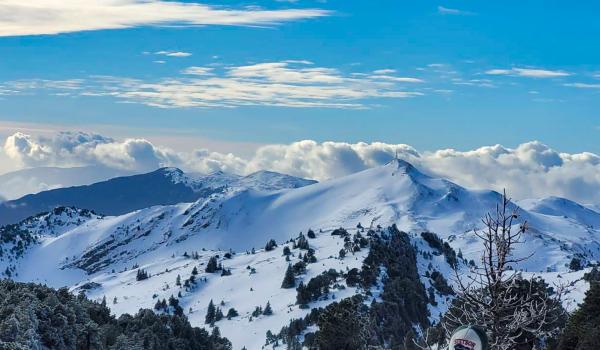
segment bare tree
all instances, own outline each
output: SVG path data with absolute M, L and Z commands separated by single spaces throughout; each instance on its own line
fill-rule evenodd
M 520 222 L 518 213 L 505 191 L 494 213 L 489 213 L 482 219 L 485 229 L 473 231 L 483 245 L 483 251 L 479 265 L 471 268 L 471 274 L 461 275 L 456 267 L 455 274 L 457 284 L 457 297 L 442 320 L 442 325 L 448 337 L 459 326 L 464 324 L 482 327 L 488 334 L 490 347 L 495 350 L 529 349 L 538 348 L 540 341 L 556 334 L 560 331 L 559 326 L 566 315 L 561 303 L 562 290 L 551 291 L 541 279 L 534 276 L 526 280 L 515 266 L 532 256 L 514 257 L 513 253 L 517 245 L 523 243 L 522 239 L 527 230 L 527 221 Z

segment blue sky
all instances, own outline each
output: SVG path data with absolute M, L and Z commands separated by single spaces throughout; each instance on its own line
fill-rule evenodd
M 35 22 L 35 12 L 0 19 L 0 120 L 12 124 L 64 125 L 70 129 L 109 128 L 125 130 L 133 136 L 160 135 L 195 137 L 234 143 L 289 143 L 300 139 L 405 143 L 424 151 L 448 147 L 464 149 L 499 143 L 510 147 L 536 139 L 564 152 L 600 151 L 600 49 L 596 43 L 600 36 L 599 5 L 593 2 L 530 1 L 309 1 L 202 1 L 203 9 L 233 11 L 234 26 L 198 22 L 194 27 L 187 16 L 175 14 L 168 23 L 136 18 L 144 11 L 124 11 L 121 19 L 130 28 L 101 29 L 112 25 L 71 12 L 69 1 L 55 11 L 66 14 L 43 24 Z M 209 23 L 223 14 L 209 13 Z M 93 0 L 105 5 L 111 1 Z

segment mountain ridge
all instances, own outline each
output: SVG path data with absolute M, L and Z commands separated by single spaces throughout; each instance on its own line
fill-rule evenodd
M 262 190 L 271 190 L 289 187 L 300 187 L 314 183 L 314 181 L 297 178 L 282 174 L 272 173 L 271 178 L 274 182 L 249 181 L 253 178 L 236 176 L 223 173 L 206 175 L 195 178 L 186 174 L 181 170 L 176 168 L 161 168 L 149 173 L 118 177 L 88 185 L 60 188 L 27 195 L 18 199 L 0 203 L 0 224 L 6 224 L 15 223 L 28 217 L 42 212 L 46 212 L 58 206 L 72 206 L 92 210 L 107 215 L 121 215 L 137 210 L 157 205 L 169 205 L 187 202 L 192 202 L 208 196 L 213 193 L 224 191 L 230 187 L 256 186 Z

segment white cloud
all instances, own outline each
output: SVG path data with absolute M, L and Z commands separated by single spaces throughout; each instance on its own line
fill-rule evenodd
M 210 72 L 214 69 L 209 67 L 205 67 L 191 66 L 193 67 L 189 67 L 182 71 L 183 74 L 194 75 L 205 75 L 210 74 Z
M 571 73 L 563 71 L 555 70 L 538 69 L 526 68 L 513 68 L 509 69 L 495 69 L 487 70 L 484 74 L 493 75 L 508 75 L 524 77 L 537 78 L 550 78 L 563 77 L 572 75 Z
M 172 57 L 187 57 L 192 56 L 192 54 L 187 52 L 177 51 L 158 51 L 154 53 L 157 55 L 162 55 Z
M 161 166 L 177 166 L 187 171 L 209 172 L 219 170 L 241 174 L 245 174 L 261 169 L 277 171 L 293 175 L 322 180 L 339 177 L 372 167 L 384 164 L 397 155 L 427 173 L 447 178 L 468 188 L 501 190 L 506 187 L 516 199 L 555 195 L 568 198 L 584 203 L 600 203 L 600 156 L 589 152 L 577 153 L 561 153 L 537 141 L 524 143 L 515 148 L 507 148 L 500 145 L 487 146 L 468 151 L 449 149 L 421 153 L 407 144 L 322 142 L 307 140 L 287 144 L 265 145 L 248 157 L 241 157 L 231 153 L 210 152 L 204 149 L 187 152 L 176 152 L 153 144 L 143 139 L 127 139 L 120 141 L 98 135 L 82 133 L 59 133 L 51 137 L 34 137 L 20 133 L 16 133 L 7 138 L 4 148 L 6 156 L 24 166 L 45 166 L 103 165 L 130 170 L 149 170 Z
M 564 86 L 579 88 L 584 89 L 600 89 L 600 84 L 581 83 L 566 83 L 568 84 L 564 84 Z
M 371 78 L 377 80 L 377 79 L 390 81 L 399 82 L 418 83 L 422 83 L 425 81 L 423 80 L 418 78 L 410 77 L 400 77 L 385 75 L 372 75 Z
M 328 11 L 317 9 L 296 9 L 268 10 L 253 8 L 245 8 L 237 9 L 185 2 L 153 0 L 63 0 L 59 1 L 43 0 L 3 0 L 0 4 L 0 36 L 13 36 L 55 34 L 91 30 L 131 28 L 140 26 L 179 25 L 187 26 L 210 25 L 238 25 L 242 26 L 259 25 L 271 25 L 287 21 L 292 21 L 329 15 Z
M 110 96 L 129 102 L 164 108 L 221 107 L 235 107 L 253 105 L 296 107 L 346 108 L 366 108 L 370 106 L 363 100 L 378 98 L 407 98 L 424 95 L 421 91 L 414 88 L 409 89 L 399 86 L 400 83 L 424 82 L 418 78 L 397 77 L 389 75 L 370 76 L 345 74 L 334 68 L 318 67 L 307 61 L 282 61 L 216 68 L 198 67 L 189 67 L 181 72 L 184 76 L 180 76 L 153 81 L 116 77 L 92 77 L 77 87 L 84 85 L 79 94 L 85 96 Z M 14 81 L 0 85 L 0 88 L 14 86 Z M 43 88 L 33 83 L 29 89 Z M 22 86 L 28 81 L 21 81 Z M 45 83 L 44 88 L 50 88 Z
M 4 152 L 10 158 L 18 162 L 20 166 L 27 167 L 50 166 L 61 166 L 66 167 L 88 165 L 103 165 L 119 169 L 136 170 L 151 170 L 166 164 L 178 162 L 176 155 L 165 150 L 154 147 L 150 142 L 142 139 L 127 139 L 123 141 L 118 141 L 99 135 L 80 132 L 60 132 L 50 137 L 42 136 L 35 138 L 29 135 L 17 132 L 7 138 L 4 145 Z
M 383 74 L 383 75 L 387 74 L 391 74 L 396 73 L 396 70 L 392 69 L 378 69 L 380 70 L 376 70 L 372 72 L 377 75 Z
M 437 6 L 437 10 L 439 14 L 448 15 L 473 15 L 473 13 L 468 11 L 461 10 L 453 8 L 450 8 L 442 6 Z

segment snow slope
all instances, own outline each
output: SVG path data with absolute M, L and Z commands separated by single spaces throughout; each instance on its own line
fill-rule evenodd
M 281 244 L 310 228 L 319 233 L 311 243 L 319 260 L 300 278 L 305 280 L 331 268 L 338 270 L 360 266 L 367 249 L 341 260 L 336 258 L 343 242 L 327 233 L 338 227 L 353 228 L 360 224 L 366 228 L 396 224 L 399 229 L 410 232 L 415 246 L 427 251 L 426 243 L 420 238 L 421 231 L 433 231 L 447 241 L 468 260 L 478 261 L 482 249 L 471 230 L 481 228 L 480 218 L 495 207 L 501 195 L 492 191 L 472 191 L 445 180 L 429 177 L 406 162 L 395 160 L 390 163 L 342 178 L 295 188 L 296 179 L 265 172 L 244 178 L 230 177 L 225 188 L 195 202 L 151 207 L 117 216 L 94 215 L 73 209 L 60 213 L 52 212 L 19 224 L 19 228 L 36 239 L 18 255 L 0 257 L 0 272 L 10 265 L 12 277 L 24 281 L 38 281 L 57 287 L 66 285 L 77 291 L 83 287 L 92 298 L 106 297 L 115 313 L 134 312 L 140 307 L 152 307 L 157 299 L 183 292 L 180 301 L 193 324 L 201 326 L 209 300 L 224 301 L 223 312 L 234 306 L 240 313 L 240 317 L 218 323 L 223 335 L 233 340 L 235 348 L 258 349 L 263 343 L 266 330 L 276 332 L 291 319 L 308 313 L 295 305 L 295 291 L 279 289 L 287 263 L 283 257 Z M 587 286 L 580 281 L 583 271 L 569 273 L 567 263 L 576 256 L 590 262 L 600 260 L 600 232 L 596 223 L 598 213 L 572 202 L 554 198 L 520 202 L 512 206 L 528 223 L 529 228 L 515 254 L 521 256 L 534 255 L 518 267 L 526 273 L 535 272 L 554 281 L 562 280 L 575 283 L 576 289 L 571 300 L 576 304 Z M 202 272 L 209 256 L 223 255 L 231 249 L 238 252 L 229 260 L 222 261 L 231 270 L 233 275 L 222 277 Z M 442 257 L 435 256 L 431 262 L 419 258 L 419 270 L 423 274 L 432 267 L 448 276 L 451 272 Z M 174 287 L 176 276 L 187 279 L 195 265 L 201 272 L 198 285 L 187 290 Z M 250 319 L 249 314 L 256 306 L 264 306 L 269 300 L 276 315 Z M 262 248 L 269 239 L 274 239 L 281 245 L 274 251 L 245 254 L 253 248 Z M 436 297 L 437 305 L 429 308 L 434 321 L 448 304 L 446 298 Z M 220 188 L 223 174 L 214 174 L 204 178 L 204 182 Z M 153 275 L 149 280 L 136 281 L 136 265 Z M 170 169 L 176 182 L 188 183 L 194 180 Z M 339 298 L 354 293 L 350 287 L 333 293 Z M 183 256 L 197 251 L 200 255 L 197 260 Z M 246 266 L 254 267 L 258 273 L 251 275 Z M 427 288 L 431 284 L 424 276 L 421 280 Z M 314 305 L 323 305 L 331 301 L 323 300 Z
M 89 185 L 55 189 L 25 196 L 21 198 L 0 204 L 0 224 L 15 223 L 32 215 L 48 211 L 57 206 L 72 206 L 89 209 L 107 215 L 121 215 L 140 209 L 158 205 L 166 205 L 187 202 L 193 202 L 214 193 L 226 192 L 232 189 L 253 188 L 263 191 L 271 191 L 289 188 L 295 188 L 315 183 L 311 181 L 277 173 L 257 173 L 242 177 L 221 172 L 200 176 L 191 176 L 176 168 L 162 168 L 149 173 L 115 178 Z
M 211 249 L 235 249 L 242 250 L 263 246 L 268 239 L 287 240 L 293 234 L 311 227 L 327 230 L 341 226 L 354 227 L 360 222 L 364 227 L 397 224 L 399 229 L 410 232 L 432 231 L 449 240 L 470 259 L 477 260 L 480 249 L 471 230 L 481 226 L 480 218 L 496 204 L 501 195 L 491 191 L 471 191 L 445 180 L 428 177 L 406 162 L 394 161 L 384 166 L 371 169 L 342 178 L 299 188 L 270 192 L 239 188 L 213 194 L 194 203 L 152 207 L 123 215 L 92 220 L 68 232 L 64 237 L 54 238 L 58 242 L 46 242 L 47 246 L 58 244 L 60 240 L 70 240 L 91 236 L 95 237 L 83 251 L 72 252 L 78 257 L 74 265 L 94 272 L 102 266 L 139 258 L 153 259 L 155 254 L 171 254 L 180 244 Z M 538 252 L 523 268 L 527 270 L 544 271 L 565 270 L 564 266 L 576 253 L 585 256 L 587 260 L 600 260 L 600 232 L 577 218 L 590 219 L 584 207 L 579 217 L 573 213 L 566 217 L 546 214 L 515 207 L 529 223 L 529 231 L 524 237 L 526 244 L 521 245 L 517 253 L 525 255 Z
M 296 304 L 296 288 L 282 289 L 281 285 L 288 263 L 299 262 L 298 254 L 307 252 L 292 248 L 291 262 L 287 262 L 282 254 L 283 244 L 271 251 L 257 250 L 256 255 L 240 251 L 230 259 L 223 259 L 224 266 L 232 272 L 232 276 L 222 276 L 218 273 L 206 273 L 204 269 L 209 258 L 216 255 L 223 256 L 223 251 L 199 250 L 198 260 L 177 254 L 173 257 L 168 256 L 140 266 L 152 275 L 148 280 L 136 281 L 136 268 L 121 272 L 98 274 L 73 289 L 78 292 L 79 286 L 92 282 L 102 285 L 88 292 L 89 297 L 99 300 L 106 296 L 109 305 L 115 313 L 135 313 L 140 307 L 153 308 L 157 300 L 168 299 L 172 295 L 176 297 L 181 291 L 180 304 L 193 325 L 209 327 L 204 324 L 208 304 L 211 299 L 226 314 L 229 308 L 235 308 L 241 315 L 230 320 L 225 319 L 216 323 L 222 334 L 232 341 L 234 349 L 241 349 L 244 345 L 249 349 L 260 349 L 265 343 L 265 334 L 269 330 L 276 334 L 290 319 L 304 317 L 311 309 L 302 309 Z M 338 259 L 338 253 L 344 242 L 339 236 L 331 236 L 329 232 L 318 233 L 317 239 L 310 239 L 311 248 L 316 249 L 318 261 L 312 264 L 308 264 L 306 273 L 297 278 L 297 284 L 301 281 L 305 283 L 313 277 L 331 268 L 344 271 L 356 267 L 360 267 L 367 253 L 366 248 L 354 255 L 350 254 L 343 259 Z M 191 276 L 194 266 L 200 273 L 195 277 L 199 282 L 189 288 L 175 286 L 176 279 L 179 274 L 182 282 Z M 356 288 L 347 287 L 341 279 L 339 285 L 344 285 L 344 289 L 335 289 L 331 291 L 337 300 L 356 294 Z M 269 302 L 273 310 L 273 315 L 267 316 L 252 317 L 251 313 L 257 306 L 264 307 Z M 314 302 L 310 307 L 321 307 L 335 300 L 331 299 Z M 247 266 L 256 270 L 255 274 Z M 117 304 L 112 303 L 117 296 Z

